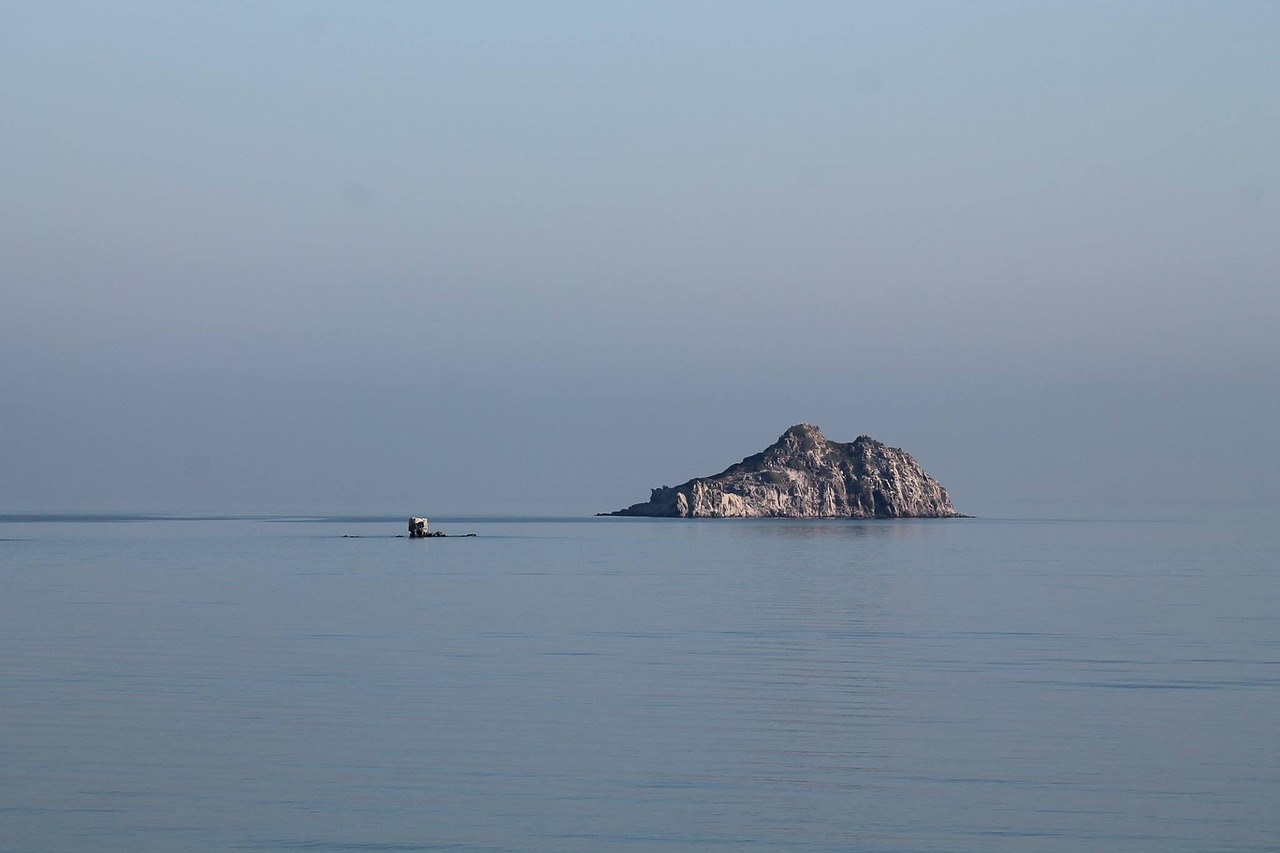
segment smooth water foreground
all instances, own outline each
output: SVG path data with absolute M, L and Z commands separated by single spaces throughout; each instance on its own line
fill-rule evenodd
M 630 520 L 456 520 L 436 525 L 477 538 L 404 540 L 401 520 L 34 521 L 10 517 L 0 527 L 0 851 L 89 851 L 1023 851 L 1272 851 L 1280 849 L 1280 541 L 1274 525 L 1239 520 L 1119 521 L 702 522 Z

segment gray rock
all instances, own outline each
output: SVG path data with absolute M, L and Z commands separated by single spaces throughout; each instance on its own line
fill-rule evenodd
M 841 518 L 960 517 L 943 487 L 925 472 L 909 454 L 863 435 L 850 443 L 833 442 L 825 438 L 816 426 L 801 423 L 788 429 L 775 444 L 714 476 L 693 479 L 679 486 L 652 489 L 651 500 L 603 515 L 700 518 L 768 517 Z

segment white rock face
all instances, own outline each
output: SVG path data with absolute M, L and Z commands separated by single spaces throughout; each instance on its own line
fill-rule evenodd
M 694 479 L 675 487 L 652 489 L 651 500 L 608 514 L 618 516 L 713 518 L 785 517 L 836 518 L 958 517 L 945 489 L 908 454 L 863 435 L 850 444 L 828 441 L 816 426 L 801 424 L 789 428 L 775 444 L 714 476 Z
M 428 536 L 428 519 L 423 517 L 411 517 L 409 520 L 408 528 L 410 538 L 423 538 Z

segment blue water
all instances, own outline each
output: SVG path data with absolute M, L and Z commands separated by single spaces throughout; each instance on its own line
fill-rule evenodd
M 397 851 L 1280 851 L 1280 524 L 1248 519 L 843 522 L 433 519 L 435 526 L 477 538 L 402 539 L 403 519 L 73 520 L 0 516 L 0 851 Z

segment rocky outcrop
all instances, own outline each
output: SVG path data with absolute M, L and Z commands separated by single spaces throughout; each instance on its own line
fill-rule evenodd
M 409 517 L 409 538 L 474 538 L 477 534 L 473 533 L 448 535 L 439 530 L 429 531 L 429 519 L 425 517 Z
M 789 428 L 775 444 L 714 476 L 693 479 L 679 486 L 653 489 L 650 500 L 606 515 L 701 518 L 767 517 L 850 518 L 959 517 L 945 490 L 907 453 L 863 435 L 850 443 L 831 442 L 814 425 L 800 424 Z

